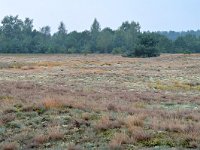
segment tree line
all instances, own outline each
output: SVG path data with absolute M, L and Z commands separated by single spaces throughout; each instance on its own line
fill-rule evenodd
M 176 37 L 176 39 L 170 39 L 166 34 L 166 32 L 141 32 L 139 23 L 133 21 L 131 22 L 123 22 L 119 28 L 115 30 L 107 27 L 102 30 L 100 24 L 95 18 L 91 26 L 90 30 L 86 30 L 82 32 L 73 31 L 68 33 L 65 24 L 62 22 L 59 24 L 57 33 L 51 34 L 51 30 L 50 26 L 44 26 L 38 30 L 34 29 L 33 20 L 29 18 L 22 20 L 17 16 L 5 16 L 1 22 L 0 31 L 0 53 L 69 53 L 85 53 L 83 54 L 92 53 L 103 53 L 122 54 L 123 56 L 140 57 L 148 57 L 157 56 L 161 53 L 195 53 L 200 52 L 200 36 L 193 34 L 186 34 Z
M 179 37 L 188 35 L 192 35 L 198 37 L 200 36 L 200 30 L 195 31 L 193 30 L 190 30 L 186 31 L 177 32 L 173 31 L 158 31 L 157 33 L 161 34 L 174 41 L 175 40 Z

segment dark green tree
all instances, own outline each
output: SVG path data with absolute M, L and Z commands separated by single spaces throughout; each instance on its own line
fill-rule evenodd
M 101 53 L 110 53 L 112 52 L 113 44 L 113 36 L 114 32 L 109 28 L 106 28 L 102 30 L 97 38 L 97 43 L 96 47 L 97 45 L 97 50 Z
M 90 42 L 92 52 L 96 52 L 97 50 L 97 45 L 96 47 L 97 43 L 97 39 L 100 33 L 101 29 L 100 24 L 95 17 L 93 24 L 92 24 L 90 32 L 91 32 L 91 44 Z
M 33 24 L 33 20 L 29 18 L 25 18 L 23 22 L 18 16 L 5 16 L 2 21 L 0 27 L 0 53 L 85 53 L 83 54 L 92 53 L 110 53 L 117 54 L 121 53 L 125 56 L 144 57 L 150 57 L 159 55 L 159 52 L 166 53 L 200 53 L 200 30 L 194 31 L 192 30 L 184 32 L 185 31 L 179 32 L 170 31 L 168 32 L 149 32 L 141 33 L 139 23 L 133 21 L 129 23 L 128 21 L 122 23 L 122 24 L 117 30 L 113 30 L 109 28 L 101 29 L 100 24 L 95 18 L 90 30 L 81 32 L 73 31 L 68 34 L 64 23 L 60 22 L 57 32 L 51 35 L 51 31 L 49 26 L 42 27 L 39 31 L 35 30 Z
M 155 57 L 160 55 L 158 48 L 157 50 L 158 39 L 157 39 L 155 34 L 153 33 L 147 32 L 143 32 L 145 33 L 140 34 L 138 38 L 139 40 L 138 44 L 137 45 L 133 51 L 128 55 L 126 56 L 131 57 Z
M 54 53 L 58 52 L 63 53 L 67 53 L 67 49 L 68 49 L 66 41 L 67 37 L 67 31 L 64 23 L 62 22 L 60 22 L 60 25 L 58 27 L 58 31 L 54 34 L 52 38 L 53 42 L 52 42 L 54 46 L 53 47 L 53 51 Z
M 133 21 L 130 23 L 127 21 L 123 23 L 122 24 L 119 29 L 121 33 L 124 43 L 124 45 L 122 45 L 123 49 L 125 49 L 125 54 L 123 55 L 130 55 L 136 46 L 138 42 L 138 37 L 140 34 L 140 27 L 139 23 L 137 23 Z
M 4 45 L 3 47 L 4 51 L 9 52 L 17 53 L 21 48 L 22 50 L 22 45 L 21 40 L 22 42 L 22 36 L 23 24 L 22 20 L 18 19 L 18 16 L 7 16 L 5 17 L 4 17 L 1 23 L 2 23 L 2 28 L 1 26 L 2 34 L 2 42 Z

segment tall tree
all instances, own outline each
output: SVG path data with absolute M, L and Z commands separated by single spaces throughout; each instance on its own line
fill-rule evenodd
M 148 32 L 143 32 L 145 33 L 140 34 L 139 38 L 139 42 L 135 48 L 132 55 L 130 56 L 141 57 L 152 57 L 159 56 L 160 54 L 159 50 L 157 49 L 158 39 L 156 38 L 156 34 Z
M 40 31 L 44 36 L 50 36 L 51 34 L 51 30 L 50 26 L 45 26 L 41 28 Z
M 22 34 L 23 24 L 22 20 L 18 19 L 18 16 L 8 16 L 4 17 L 1 23 L 2 23 L 2 28 L 1 26 L 2 34 L 2 39 L 4 44 L 4 48 L 7 52 L 11 52 L 11 51 L 15 53 L 22 49 Z
M 97 50 L 101 53 L 110 53 L 112 52 L 113 40 L 113 36 L 114 32 L 109 28 L 106 28 L 102 30 L 97 38 Z
M 60 24 L 58 28 L 58 34 L 62 35 L 66 35 L 67 33 L 67 31 L 64 23 L 62 22 L 60 22 Z
M 29 18 L 25 18 L 24 22 L 23 23 L 23 31 L 29 34 L 32 32 L 33 28 L 33 20 Z
M 64 23 L 62 22 L 61 21 L 58 27 L 58 31 L 54 34 L 52 38 L 54 47 L 53 50 L 54 52 L 58 51 L 62 53 L 67 53 L 67 48 L 68 50 L 66 41 L 67 37 L 67 31 Z
M 119 30 L 121 33 L 124 44 L 122 47 L 124 47 L 125 51 L 126 49 L 125 53 L 127 53 L 124 55 L 129 55 L 130 52 L 131 54 L 138 42 L 138 37 L 140 34 L 140 27 L 139 23 L 137 23 L 133 21 L 130 23 L 127 21 L 123 23 L 122 24 L 119 29 Z
M 97 49 L 96 44 L 97 46 L 97 39 L 101 30 L 100 24 L 97 20 L 96 18 L 95 18 L 93 23 L 91 27 L 91 31 L 90 29 L 91 33 L 91 46 L 92 52 L 95 52 Z
M 4 17 L 4 18 L 1 23 L 2 23 L 2 31 L 5 37 L 8 38 L 13 38 L 20 35 L 20 31 L 21 32 L 23 28 L 23 24 L 22 20 L 18 19 L 18 16 L 8 16 Z

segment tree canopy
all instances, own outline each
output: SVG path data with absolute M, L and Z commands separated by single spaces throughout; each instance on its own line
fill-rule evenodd
M 126 21 L 121 24 L 118 29 L 114 30 L 107 27 L 101 30 L 101 26 L 97 19 L 95 18 L 91 26 L 90 30 L 86 30 L 82 32 L 73 31 L 68 33 L 65 24 L 62 22 L 59 24 L 57 33 L 51 34 L 51 29 L 48 25 L 40 28 L 40 30 L 34 29 L 33 20 L 29 18 L 22 20 L 17 16 L 5 16 L 1 22 L 0 29 L 0 53 L 85 53 L 104 53 L 123 54 L 124 56 L 137 57 L 150 57 L 159 56 L 159 53 L 183 53 L 187 52 L 192 53 L 200 53 L 200 31 L 176 32 L 141 32 L 140 29 L 141 28 L 139 23 L 133 21 L 131 22 Z

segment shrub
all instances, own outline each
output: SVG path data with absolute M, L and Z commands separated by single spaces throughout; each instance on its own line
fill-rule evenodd
M 123 49 L 119 47 L 115 48 L 113 48 L 112 53 L 113 54 L 119 54 L 123 53 Z
M 68 53 L 76 53 L 77 52 L 76 48 L 73 47 L 68 49 Z
M 145 32 L 141 34 L 140 33 L 139 40 L 139 41 L 135 47 L 132 51 L 128 51 L 125 55 L 125 56 L 130 57 L 156 57 L 160 55 L 160 53 L 157 47 L 158 39 L 157 41 L 156 34 L 152 33 Z

